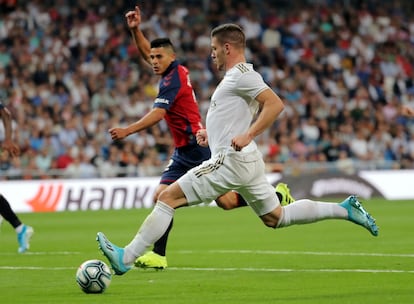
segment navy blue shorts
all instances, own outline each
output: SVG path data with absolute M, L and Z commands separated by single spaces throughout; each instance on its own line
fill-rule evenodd
M 162 174 L 160 184 L 170 185 L 182 176 L 189 170 L 196 166 L 200 165 L 204 161 L 211 157 L 211 153 L 209 148 L 202 147 L 198 145 L 192 145 L 188 146 L 182 147 L 175 149 L 173 154 L 169 163 Z

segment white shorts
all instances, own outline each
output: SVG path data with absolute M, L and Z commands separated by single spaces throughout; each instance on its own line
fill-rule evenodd
M 238 191 L 255 212 L 259 216 L 269 213 L 277 207 L 280 203 L 273 187 L 267 180 L 265 174 L 265 166 L 260 152 L 257 150 L 249 153 L 230 151 L 221 152 L 189 171 L 177 181 L 185 195 L 189 205 L 195 205 L 204 202 L 211 202 L 221 195 L 233 190 Z

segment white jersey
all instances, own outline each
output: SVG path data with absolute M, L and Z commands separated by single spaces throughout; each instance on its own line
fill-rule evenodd
M 258 73 L 254 71 L 251 64 L 240 63 L 227 71 L 223 79 L 213 94 L 206 121 L 207 134 L 212 156 L 209 160 L 204 161 L 201 165 L 191 169 L 177 181 L 186 198 L 189 205 L 197 204 L 211 201 L 229 191 L 235 190 L 242 196 L 257 215 L 261 216 L 273 211 L 280 204 L 273 187 L 268 181 L 265 174 L 265 166 L 262 155 L 254 141 L 240 151 L 235 151 L 231 146 L 231 142 L 234 137 L 247 132 L 259 108 L 259 104 L 255 99 L 260 93 L 269 88 Z
M 239 63 L 226 72 L 221 82 L 217 87 L 211 98 L 211 102 L 206 119 L 206 127 L 209 145 L 213 156 L 220 151 L 230 148 L 232 139 L 236 136 L 247 132 L 259 108 L 259 103 L 255 100 L 256 96 L 264 90 L 268 88 L 261 75 L 254 70 L 252 64 L 244 63 Z M 256 145 L 253 140 L 249 145 L 241 150 L 247 152 L 255 149 Z

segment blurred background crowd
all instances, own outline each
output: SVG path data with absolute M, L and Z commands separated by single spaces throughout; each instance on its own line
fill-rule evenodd
M 270 130 L 257 139 L 270 171 L 282 171 L 287 174 L 301 174 L 328 171 L 354 172 L 360 169 L 414 169 L 414 120 L 401 116 L 401 105 L 414 105 L 414 30 L 413 3 L 409 1 L 345 1 L 294 1 L 224 0 L 184 1 L 139 1 L 145 23 L 141 27 L 148 38 L 170 37 L 177 49 L 179 61 L 188 66 L 203 118 L 208 108 L 210 95 L 222 77 L 210 63 L 210 30 L 218 24 L 232 22 L 243 26 L 247 39 L 247 58 L 263 76 L 265 80 L 285 101 L 286 109 Z M 159 175 L 169 158 L 172 142 L 166 124 L 162 123 L 119 142 L 112 142 L 108 132 L 111 127 L 127 125 L 142 117 L 151 107 L 158 90 L 158 80 L 141 60 L 126 26 L 124 14 L 136 4 L 130 1 L 68 0 L 0 0 L 0 98 L 14 116 L 14 136 L 23 152 L 20 157 L 10 158 L 4 150 L 0 157 L 0 175 L 3 179 L 74 178 Z

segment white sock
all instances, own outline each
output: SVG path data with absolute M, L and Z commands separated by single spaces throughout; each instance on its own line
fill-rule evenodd
M 284 227 L 296 224 L 303 224 L 315 222 L 325 219 L 348 219 L 348 213 L 346 209 L 338 204 L 339 203 L 321 202 L 314 201 L 307 199 L 301 199 L 303 200 L 298 200 L 293 203 L 283 207 L 282 215 L 278 223 L 277 227 Z
M 133 240 L 125 247 L 124 258 L 124 263 L 127 265 L 131 265 L 135 261 L 137 257 L 141 256 L 146 250 L 150 246 L 156 242 L 166 231 L 173 217 L 175 210 L 166 204 L 158 200 L 156 204 L 152 211 L 147 217 L 141 226 L 139 230 Z
M 23 229 L 24 225 L 22 224 L 19 225 L 19 226 L 15 228 L 15 230 L 17 234 L 21 232 Z

